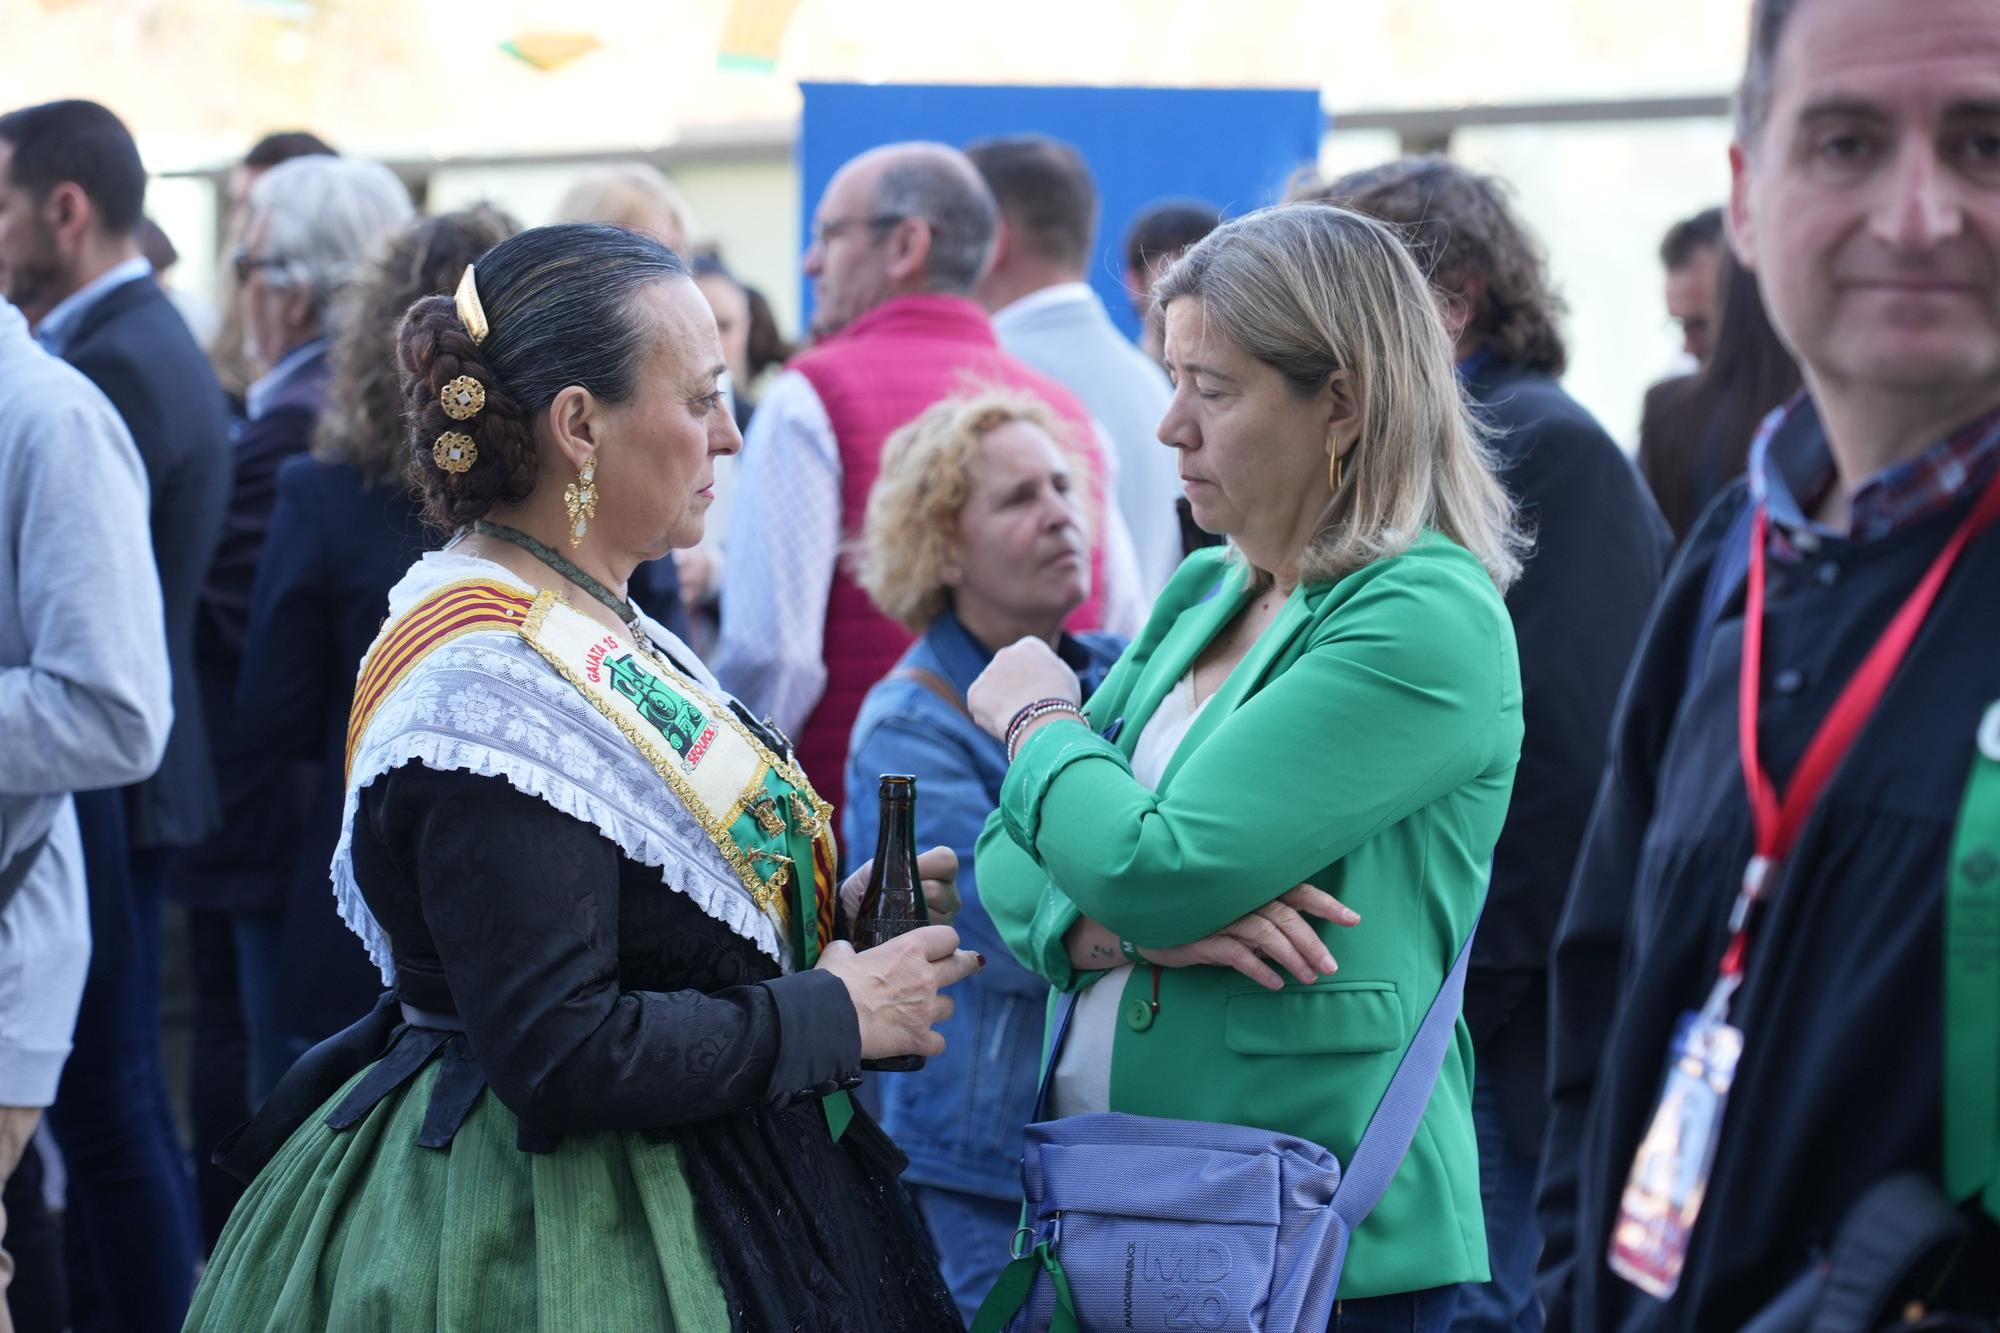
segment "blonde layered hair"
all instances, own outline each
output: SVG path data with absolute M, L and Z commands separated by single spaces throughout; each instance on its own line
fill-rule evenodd
M 1433 527 L 1474 554 L 1503 592 L 1519 577 L 1526 540 L 1516 527 L 1515 506 L 1495 478 L 1483 428 L 1469 410 L 1456 374 L 1452 345 L 1426 280 L 1394 231 L 1381 222 L 1330 204 L 1300 203 L 1267 208 L 1225 224 L 1188 250 L 1158 282 L 1153 293 L 1162 310 L 1177 300 L 1200 299 L 1207 328 L 1274 369 L 1301 395 L 1316 393 L 1343 370 L 1360 419 L 1359 439 L 1344 461 L 1345 482 L 1333 497 L 1300 559 L 1299 582 L 1327 583 L 1408 549 L 1424 529 Z
M 1017 421 L 1038 427 L 1050 436 L 1071 466 L 1081 520 L 1088 529 L 1087 474 L 1069 443 L 1065 426 L 1042 400 L 1018 391 L 988 387 L 941 400 L 892 434 L 883 446 L 878 477 L 869 494 L 862 530 L 849 552 L 855 579 L 880 611 L 915 634 L 923 634 L 951 602 L 944 576 L 957 551 L 957 520 L 969 496 L 979 445 L 988 432 Z

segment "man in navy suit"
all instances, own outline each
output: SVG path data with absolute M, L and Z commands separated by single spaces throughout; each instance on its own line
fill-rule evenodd
M 196 1253 L 192 1197 L 185 1157 L 169 1112 L 158 1042 L 160 883 L 167 854 L 195 843 L 215 828 L 220 810 L 192 664 L 196 601 L 215 548 L 231 479 L 227 411 L 217 380 L 183 320 L 155 281 L 137 243 L 147 177 L 131 135 L 109 110 L 87 101 L 58 101 L 0 115 L 0 288 L 27 317 L 39 342 L 90 378 L 113 403 L 134 439 L 147 475 L 152 540 L 163 596 L 175 715 L 157 776 L 131 788 L 76 797 L 90 892 L 93 954 L 75 1041 L 50 1118 L 71 1174 L 73 1294 L 77 1327 L 178 1328 L 191 1295 Z

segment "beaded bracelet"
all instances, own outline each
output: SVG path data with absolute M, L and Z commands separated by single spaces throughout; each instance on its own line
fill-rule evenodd
M 1014 761 L 1021 732 L 1032 723 L 1044 717 L 1060 714 L 1082 720 L 1081 710 L 1076 703 L 1066 698 L 1050 697 L 1034 701 L 1020 709 L 1009 722 L 1005 735 L 1005 747 L 1009 763 Z

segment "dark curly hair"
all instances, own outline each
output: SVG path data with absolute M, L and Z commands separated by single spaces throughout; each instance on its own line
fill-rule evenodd
M 346 306 L 329 356 L 332 374 L 325 410 L 314 433 L 313 454 L 323 462 L 347 464 L 361 472 L 368 486 L 405 482 L 416 492 L 422 484 L 408 450 L 403 418 L 405 404 L 394 352 L 399 323 L 412 303 L 426 296 L 454 292 L 465 267 L 519 230 L 519 223 L 503 212 L 484 204 L 416 222 L 397 231 L 343 296 Z
M 1439 156 L 1407 157 L 1327 182 L 1295 180 L 1288 192 L 1289 199 L 1331 202 L 1395 225 L 1435 289 L 1449 300 L 1462 300 L 1469 278 L 1482 278 L 1484 291 L 1469 311 L 1462 339 L 1527 370 L 1560 376 L 1566 365 L 1566 350 L 1557 325 L 1566 307 L 1553 288 L 1542 248 L 1513 211 L 1504 182 Z
M 538 454 L 532 422 L 564 388 L 575 385 L 612 404 L 629 400 L 652 344 L 652 330 L 632 312 L 635 294 L 652 282 L 689 277 L 687 263 L 660 243 L 633 232 L 601 224 L 563 224 L 529 229 L 501 243 L 477 263 L 475 280 L 489 330 L 483 344 L 475 345 L 458 317 L 452 296 L 429 296 L 411 305 L 397 337 L 409 443 L 428 518 L 442 532 L 456 532 L 487 514 L 494 506 L 525 500 L 536 484 Z M 454 421 L 442 410 L 441 389 L 459 375 L 470 375 L 485 387 L 485 406 L 471 421 Z M 478 446 L 477 462 L 465 473 L 450 474 L 437 466 L 431 452 L 439 435 L 454 430 L 470 435 Z

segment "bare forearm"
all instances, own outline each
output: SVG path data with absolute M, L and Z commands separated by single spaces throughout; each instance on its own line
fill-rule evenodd
M 1063 937 L 1072 967 L 1082 971 L 1103 971 L 1120 966 L 1125 961 L 1119 937 L 1110 929 L 1086 917 L 1078 920 Z

